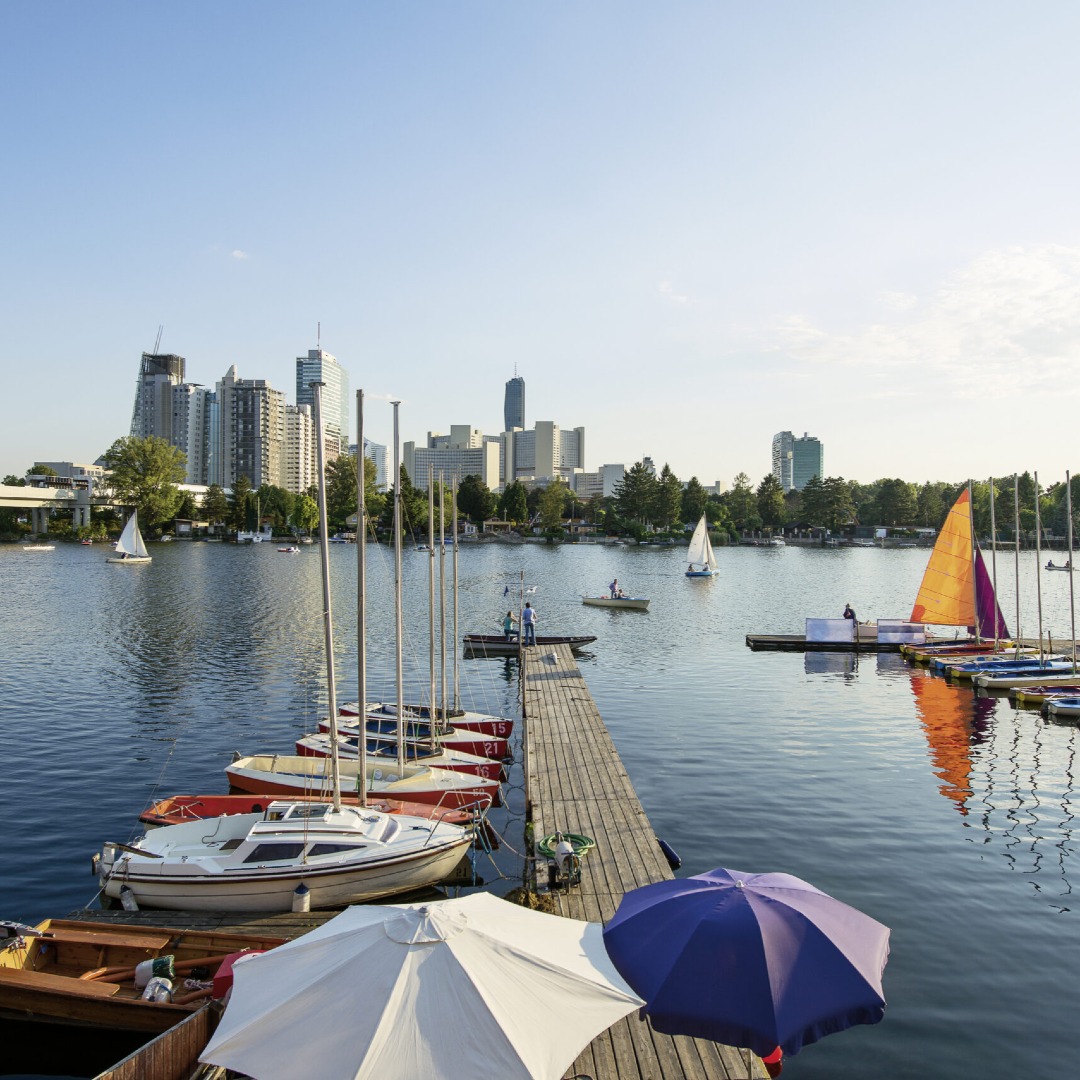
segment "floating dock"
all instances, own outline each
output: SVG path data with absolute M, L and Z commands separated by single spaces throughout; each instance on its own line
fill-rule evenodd
M 525 649 L 523 690 L 526 814 L 537 842 L 559 831 L 591 837 L 596 845 L 582 859 L 580 883 L 568 889 L 550 889 L 559 915 L 603 923 L 613 916 L 625 892 L 674 875 L 568 646 Z M 747 1078 L 747 1063 L 744 1051 L 707 1041 L 658 1034 L 634 1012 L 596 1038 L 575 1062 L 570 1074 L 605 1080 L 660 1080 L 664 1078 Z M 547 860 L 538 860 L 535 872 L 541 886 L 547 883 Z M 751 1055 L 752 1077 L 768 1077 L 760 1059 Z
M 805 635 L 763 635 L 747 634 L 746 645 L 753 651 L 796 651 L 800 652 L 813 651 L 844 652 L 900 652 L 902 643 L 894 642 L 879 643 L 876 639 L 845 642 L 815 641 L 807 641 Z

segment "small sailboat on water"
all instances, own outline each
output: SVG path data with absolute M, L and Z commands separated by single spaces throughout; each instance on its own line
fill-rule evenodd
M 136 509 L 128 520 L 114 549 L 114 555 L 107 557 L 106 562 L 120 564 L 150 563 L 151 559 L 138 526 Z
M 715 559 L 708 533 L 708 527 L 705 515 L 703 514 L 692 535 L 688 551 L 688 568 L 686 572 L 686 577 L 711 577 L 717 573 L 718 565 Z

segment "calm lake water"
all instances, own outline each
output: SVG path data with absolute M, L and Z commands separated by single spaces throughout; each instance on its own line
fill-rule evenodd
M 718 579 L 687 580 L 682 549 L 581 546 L 493 546 L 460 549 L 460 629 L 495 632 L 522 573 L 545 632 L 589 632 L 599 638 L 581 667 L 655 829 L 683 857 L 683 875 L 716 867 L 795 873 L 892 927 L 885 1022 L 831 1036 L 788 1061 L 785 1077 L 1010 1077 L 1059 1074 L 1078 1053 L 1080 922 L 1073 897 L 1078 731 L 939 681 L 893 657 L 749 652 L 746 633 L 801 633 L 804 616 L 838 616 L 848 600 L 863 618 L 907 616 L 927 560 L 926 550 L 720 548 Z M 179 543 L 152 546 L 153 563 L 142 568 L 107 565 L 104 548 L 62 545 L 40 554 L 0 545 L 0 720 L 5 765 L 0 793 L 7 857 L 0 885 L 0 916 L 32 922 L 95 902 L 89 859 L 105 840 L 136 836 L 135 815 L 155 798 L 182 791 L 225 791 L 223 768 L 235 751 L 289 750 L 326 707 L 318 550 L 283 556 L 274 547 Z M 370 696 L 393 697 L 392 564 L 387 547 L 368 550 Z M 355 697 L 356 548 L 331 547 L 340 700 Z M 427 693 L 427 555 L 408 550 L 406 676 L 413 693 Z M 462 705 L 516 715 L 516 670 L 512 660 L 458 661 Z M 498 892 L 515 886 L 521 840 L 521 777 L 515 768 L 499 826 L 509 843 L 477 869 Z M 1059 639 L 1069 636 L 1069 574 L 1042 575 L 1043 627 Z M 584 608 L 579 596 L 602 591 L 614 575 L 629 593 L 652 598 L 647 614 Z M 1027 553 L 1020 571 L 1023 631 L 1037 633 L 1035 555 Z M 1010 555 L 998 557 L 999 596 L 1010 628 L 1015 622 L 1014 566 Z

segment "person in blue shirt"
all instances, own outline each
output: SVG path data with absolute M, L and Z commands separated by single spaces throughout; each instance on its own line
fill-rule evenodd
M 531 608 L 531 602 L 526 602 L 523 612 L 522 619 L 522 625 L 524 636 L 523 644 L 526 646 L 535 645 L 535 632 L 536 614 L 535 610 Z
M 514 637 L 516 633 L 515 627 L 516 619 L 511 611 L 508 611 L 503 621 L 503 628 L 506 641 L 511 641 Z

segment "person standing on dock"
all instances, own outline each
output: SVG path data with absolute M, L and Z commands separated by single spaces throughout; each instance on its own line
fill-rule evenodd
M 536 614 L 535 610 L 531 608 L 531 603 L 526 601 L 522 616 L 522 625 L 524 637 L 523 646 L 535 645 L 535 632 Z

